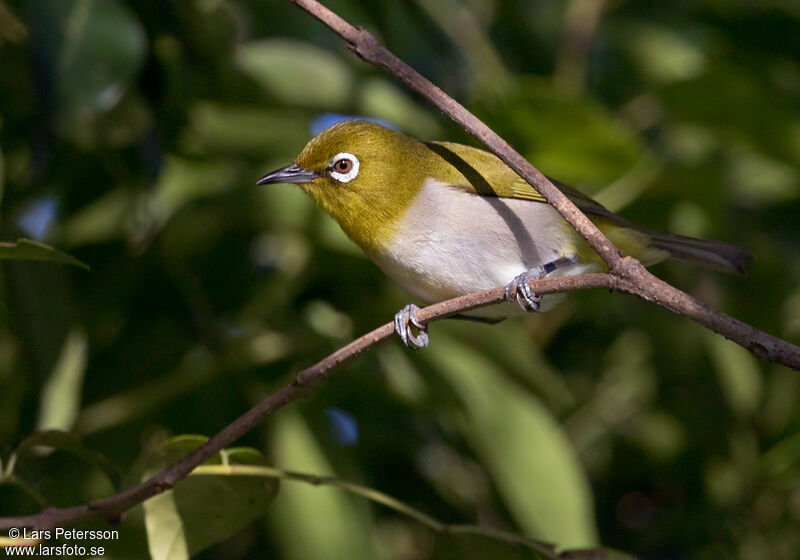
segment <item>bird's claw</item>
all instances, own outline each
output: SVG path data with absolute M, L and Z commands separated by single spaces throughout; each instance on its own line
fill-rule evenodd
M 517 276 L 506 286 L 505 295 L 506 300 L 518 303 L 522 309 L 528 312 L 539 312 L 541 309 L 542 296 L 535 295 L 530 287 L 530 281 L 540 279 L 560 268 L 569 265 L 577 263 L 578 259 L 577 255 L 571 254 L 572 255 L 562 256 L 541 266 L 530 269 Z
M 515 277 L 506 287 L 505 292 L 506 300 L 516 302 L 522 309 L 528 312 L 540 312 L 542 297 L 534 294 L 530 287 L 530 281 L 541 278 L 546 275 L 546 271 L 542 267 L 538 267 L 524 272 Z
M 414 349 L 427 347 L 429 343 L 429 338 L 427 330 L 427 325 L 419 321 L 416 315 L 419 307 L 414 304 L 409 304 L 395 314 L 394 321 L 395 330 L 406 347 Z M 419 331 L 416 335 L 411 331 L 413 326 Z

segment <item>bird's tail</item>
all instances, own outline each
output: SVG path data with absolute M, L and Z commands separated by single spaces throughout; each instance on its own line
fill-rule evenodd
M 636 227 L 650 239 L 650 248 L 665 251 L 674 259 L 702 265 L 706 267 L 740 275 L 744 275 L 746 266 L 753 260 L 753 256 L 745 250 L 730 244 L 713 240 L 704 240 L 676 234 L 662 232 Z

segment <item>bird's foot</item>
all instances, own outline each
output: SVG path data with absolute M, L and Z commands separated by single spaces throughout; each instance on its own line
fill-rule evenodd
M 537 267 L 532 269 L 528 270 L 517 276 L 506 286 L 505 293 L 506 300 L 517 303 L 522 309 L 528 312 L 540 312 L 542 297 L 534 294 L 530 287 L 530 281 L 542 278 L 547 274 L 543 267 Z
M 550 273 L 563 266 L 577 263 L 577 255 L 571 255 L 566 257 L 561 257 L 542 266 L 530 269 L 517 276 L 506 286 L 505 293 L 506 300 L 518 303 L 522 309 L 528 312 L 539 312 L 541 309 L 542 296 L 535 295 L 530 287 L 530 281 L 543 278 Z
M 395 330 L 406 347 L 414 349 L 427 347 L 429 343 L 429 338 L 427 330 L 427 325 L 418 320 L 416 313 L 420 308 L 414 304 L 409 304 L 395 314 L 394 321 Z M 417 328 L 418 334 L 414 335 L 412 327 Z

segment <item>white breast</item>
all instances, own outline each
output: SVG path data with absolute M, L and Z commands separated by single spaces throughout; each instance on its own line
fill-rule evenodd
M 564 229 L 562 219 L 550 205 L 533 201 L 475 196 L 429 178 L 418 196 L 397 225 L 397 231 L 391 244 L 371 256 L 384 272 L 409 291 L 427 302 L 434 302 L 476 291 L 505 285 L 522 272 L 569 255 L 569 231 Z M 577 264 L 557 270 L 554 274 L 562 275 L 579 273 L 587 269 L 587 265 Z

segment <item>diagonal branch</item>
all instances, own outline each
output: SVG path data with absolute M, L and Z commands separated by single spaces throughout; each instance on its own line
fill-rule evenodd
M 394 324 L 390 321 L 348 344 L 314 365 L 299 372 L 293 381 L 271 394 L 188 455 L 139 485 L 112 496 L 70 508 L 48 508 L 35 515 L 0 518 L 0 529 L 30 527 L 43 530 L 103 517 L 111 522 L 117 522 L 126 511 L 155 495 L 172 488 L 196 468 L 258 425 L 267 417 L 282 407 L 308 395 L 338 368 L 394 335 Z M 429 323 L 471 310 L 505 301 L 505 288 L 495 288 L 438 303 L 421 309 L 417 314 L 420 320 Z M 623 291 L 630 291 L 626 282 L 608 274 L 599 273 L 568 277 L 536 280 L 530 284 L 537 294 L 541 294 L 598 288 Z
M 602 288 L 634 295 L 685 316 L 747 348 L 755 355 L 800 370 L 800 348 L 763 332 L 722 313 L 714 311 L 686 294 L 648 273 L 638 261 L 630 257 L 622 257 L 610 241 L 547 179 L 484 124 L 443 92 L 393 55 L 365 30 L 352 26 L 314 0 L 291 0 L 311 13 L 342 36 L 359 56 L 389 71 L 427 98 L 477 137 L 505 162 L 537 189 L 592 246 L 608 264 L 610 272 L 534 280 L 529 284 L 534 292 L 541 295 L 560 292 Z M 141 484 L 115 495 L 71 508 L 49 508 L 36 515 L 0 518 L 0 528 L 27 527 L 46 529 L 98 518 L 116 521 L 128 510 L 155 495 L 172 488 L 196 468 L 259 424 L 267 417 L 282 407 L 308 395 L 342 365 L 394 335 L 393 323 L 387 323 L 364 335 L 296 375 L 295 379 L 264 399 L 194 451 Z M 422 322 L 429 323 L 471 310 L 505 301 L 505 289 L 501 287 L 459 297 L 423 308 L 416 315 Z
M 591 221 L 548 179 L 484 123 L 435 85 L 394 55 L 364 28 L 355 27 L 315 0 L 290 0 L 326 25 L 347 42 L 349 48 L 364 60 L 387 71 L 424 97 L 480 141 L 505 163 L 539 192 L 590 245 L 603 258 L 612 276 L 630 281 L 630 292 L 648 301 L 654 302 L 689 318 L 744 347 L 757 357 L 770 360 L 800 371 L 800 347 L 779 339 L 725 314 L 714 310 L 649 273 L 639 261 L 631 257 L 625 257 Z
M 607 263 L 609 270 L 614 270 L 621 260 L 620 252 L 592 222 L 543 174 L 531 164 L 501 137 L 464 107 L 388 50 L 367 29 L 355 27 L 315 0 L 290 0 L 322 22 L 347 42 L 349 48 L 362 59 L 385 70 L 427 99 L 485 145 L 506 164 L 530 184 L 555 207 L 558 211 Z

